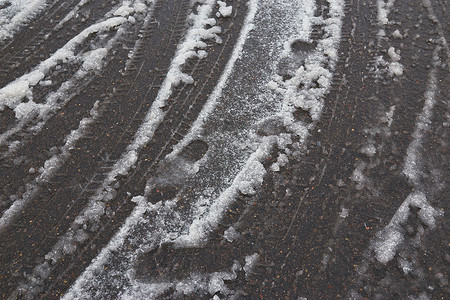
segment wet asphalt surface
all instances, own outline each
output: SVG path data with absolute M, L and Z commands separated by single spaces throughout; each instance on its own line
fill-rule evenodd
M 269 172 L 257 194 L 251 197 L 240 195 L 224 216 L 219 227 L 211 233 L 206 244 L 196 248 L 177 248 L 167 243 L 140 256 L 135 263 L 136 278 L 143 282 L 167 279 L 183 279 L 193 271 L 207 273 L 229 270 L 236 260 L 244 266 L 243 257 L 257 253 L 260 259 L 250 275 L 241 270 L 235 279 L 226 283 L 238 299 L 325 299 L 415 299 L 424 294 L 430 299 L 449 299 L 448 272 L 450 265 L 448 201 L 448 124 L 448 58 L 444 48 L 439 53 L 443 65 L 437 69 L 437 104 L 424 142 L 422 157 L 426 170 L 421 185 L 433 201 L 432 205 L 445 212 L 439 219 L 435 228 L 428 228 L 421 222 L 417 211 L 412 213 L 404 226 L 412 241 L 419 227 L 425 231 L 418 244 L 406 240 L 399 254 L 410 257 L 421 274 L 404 272 L 397 256 L 385 265 L 377 261 L 369 248 L 375 234 L 388 224 L 400 205 L 415 188 L 401 172 L 414 132 L 418 116 L 422 110 L 434 53 L 440 33 L 449 38 L 445 0 L 431 3 L 439 22 L 434 23 L 422 1 L 397 1 L 391 16 L 395 21 L 384 29 L 389 32 L 400 29 L 409 31 L 403 39 L 379 40 L 376 2 L 346 1 L 339 56 L 330 93 L 326 96 L 322 117 L 311 132 L 300 157 L 293 158 L 280 172 Z M 36 134 L 25 131 L 17 135 L 27 143 L 16 152 L 3 157 L 0 171 L 1 211 L 11 206 L 11 195 L 21 196 L 26 192 L 24 186 L 38 175 L 29 172 L 30 167 L 38 167 L 54 153 L 51 147 L 63 144 L 63 138 L 87 116 L 95 101 L 101 99 L 102 116 L 70 153 L 71 157 L 49 182 L 38 187 L 36 194 L 10 225 L 0 232 L 0 287 L 2 298 L 24 298 L 16 288 L 51 249 L 59 237 L 66 231 L 105 176 L 113 161 L 120 157 L 156 96 L 178 44 L 186 29 L 185 21 L 190 9 L 189 0 L 157 1 L 150 23 L 137 22 L 123 43 L 131 47 L 139 37 L 143 42 L 131 64 L 124 70 L 127 50 L 118 47 L 103 71 L 85 82 L 62 109 L 48 120 L 42 131 Z M 51 267 L 50 274 L 33 298 L 58 299 L 74 282 L 121 226 L 135 205 L 130 199 L 144 191 L 148 173 L 155 172 L 158 162 L 189 129 L 220 76 L 236 41 L 248 7 L 233 2 L 236 15 L 220 24 L 224 29 L 224 44 L 210 46 L 213 51 L 206 61 L 190 61 L 187 67 L 193 75 L 204 79 L 200 85 L 178 88 L 167 108 L 167 115 L 150 143 L 139 154 L 138 165 L 130 174 L 119 179 L 120 185 L 109 209 L 115 213 L 102 216 L 99 228 L 73 252 Z M 0 82 L 4 83 L 29 69 L 40 57 L 23 57 L 29 33 L 1 50 L 2 61 L 7 61 L 13 52 L 18 63 L 1 73 Z M 401 49 L 404 76 L 397 80 L 377 76 L 370 67 L 377 55 L 385 56 L 390 45 Z M 70 37 L 70 32 L 53 30 L 44 12 L 34 28 L 36 37 L 46 29 L 53 33 L 49 39 L 35 41 L 38 52 L 52 53 Z M 379 126 L 380 114 L 394 105 L 395 111 L 388 134 L 382 131 L 373 134 L 366 129 Z M 170 198 L 177 191 L 176 187 L 159 187 L 148 199 L 153 203 Z M 185 156 L 195 161 L 207 151 L 207 145 L 198 142 L 185 152 Z M 361 185 L 350 178 L 361 162 L 366 164 L 365 175 L 372 180 Z M 383 148 L 369 158 L 360 151 L 370 137 Z M 6 108 L 0 115 L 2 133 L 15 116 Z M 223 234 L 231 225 L 241 234 L 232 243 L 224 239 Z M 110 7 L 93 0 L 91 11 L 100 15 Z M 280 149 L 276 149 L 264 164 L 267 168 L 275 161 Z M 327 14 L 327 1 L 316 1 L 321 14 Z M 200 292 L 191 299 L 211 299 L 214 295 Z M 176 291 L 170 290 L 160 298 L 171 299 Z M 299 109 L 298 118 L 307 118 L 307 114 Z M 348 216 L 341 217 L 342 208 L 348 209 Z M 62 9 L 68 10 L 72 5 L 69 0 Z M 42 91 L 37 97 L 45 97 L 47 91 Z M 217 292 L 221 299 L 227 296 Z

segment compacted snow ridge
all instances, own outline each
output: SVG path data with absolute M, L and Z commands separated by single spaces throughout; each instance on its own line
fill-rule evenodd
M 29 21 L 31 20 L 47 6 L 46 0 L 0 0 L 0 6 L 4 5 L 7 7 L 0 10 L 0 43 L 4 40 L 12 37 L 17 30 L 23 26 Z M 8 2 L 11 5 L 6 5 Z
M 99 292 L 95 286 L 111 285 L 120 288 L 123 298 L 155 298 L 172 287 L 180 295 L 189 295 L 199 290 L 212 292 L 219 288 L 223 292 L 231 292 L 222 283 L 225 275 L 209 274 L 192 274 L 187 278 L 173 281 L 141 282 L 135 278 L 132 266 L 138 256 L 164 243 L 170 243 L 175 247 L 196 247 L 207 241 L 208 233 L 216 227 L 225 210 L 235 199 L 239 193 L 251 195 L 256 193 L 267 171 L 262 164 L 274 146 L 284 150 L 278 158 L 279 167 L 285 164 L 292 152 L 290 148 L 300 147 L 300 141 L 305 141 L 309 126 L 293 119 L 293 102 L 309 111 L 315 120 L 319 120 L 322 104 L 321 98 L 328 90 L 331 83 L 331 73 L 336 61 L 343 10 L 343 1 L 330 1 L 330 17 L 326 19 L 313 17 L 315 7 L 313 1 L 297 1 L 253 0 L 248 3 L 249 11 L 236 47 L 217 85 L 188 134 L 163 161 L 178 160 L 179 152 L 192 140 L 204 139 L 210 148 L 197 167 L 193 165 L 194 173 L 187 177 L 186 185 L 195 191 L 193 206 L 188 213 L 178 209 L 178 195 L 172 200 L 152 204 L 147 201 L 147 194 L 132 199 L 137 205 L 121 229 L 79 278 L 65 297 L 69 299 L 87 297 Z M 164 116 L 158 108 L 170 94 L 172 84 L 189 83 L 194 79 L 182 74 L 180 66 L 174 63 L 150 113 L 149 124 L 144 124 L 145 133 L 138 132 L 135 140 L 105 183 L 105 187 L 113 183 L 118 172 L 126 172 L 135 161 L 140 147 L 150 139 L 155 127 Z M 308 53 L 302 53 L 304 65 L 293 68 L 295 74 L 291 81 L 283 82 L 276 73 L 277 65 L 283 58 L 296 55 L 288 48 L 289 42 L 300 38 L 308 42 L 311 24 L 323 24 L 325 35 L 317 43 L 317 47 Z M 261 43 L 261 50 L 281 58 L 275 61 L 257 61 L 246 49 L 244 42 L 249 39 Z M 247 122 L 241 124 L 237 121 L 232 133 L 215 129 L 218 124 L 223 124 L 223 118 L 236 119 L 245 112 Z M 247 64 L 256 66 L 255 80 L 239 80 L 239 73 L 248 69 Z M 269 132 L 265 125 L 273 120 L 283 129 L 279 132 Z M 256 256 L 246 258 L 244 269 L 249 275 Z M 302 91 L 294 91 L 295 80 L 307 83 Z M 271 14 L 263 13 L 257 14 L 258 5 L 275 11 Z M 111 260 L 118 261 L 112 272 L 104 270 Z M 200 15 L 205 6 L 214 5 L 214 1 L 203 1 L 198 11 Z M 181 46 L 173 62 L 184 61 L 178 57 L 183 55 Z M 239 95 L 236 91 L 242 88 L 253 96 Z M 261 136 L 255 131 L 262 127 L 268 133 Z M 307 86 L 313 79 L 318 81 L 318 87 Z M 275 91 L 266 86 L 272 79 Z M 233 89 L 235 97 L 231 102 L 228 97 Z M 149 178 L 149 190 L 156 179 Z M 86 221 L 86 216 L 79 219 L 80 225 Z M 212 125 L 212 129 L 202 126 L 206 123 Z M 300 100 L 294 99 L 298 95 L 303 95 Z M 272 55 L 263 55 L 269 60 Z M 111 277 L 113 273 L 123 275 Z
M 43 61 L 32 71 L 22 76 L 0 89 L 0 110 L 7 106 L 14 110 L 16 117 L 16 125 L 0 135 L 0 144 L 6 143 L 9 137 L 23 129 L 30 117 L 36 118 L 35 123 L 29 130 L 33 132 L 38 132 L 53 113 L 62 107 L 65 103 L 71 99 L 71 89 L 91 74 L 100 72 L 104 65 L 104 61 L 109 52 L 120 40 L 125 34 L 130 23 L 129 16 L 145 12 L 142 1 L 124 1 L 117 5 L 107 14 L 107 18 L 86 28 L 47 59 Z M 44 85 L 52 84 L 52 72 L 55 68 L 70 64 L 78 64 L 80 67 L 70 79 L 65 82 L 55 91 L 48 94 L 43 103 L 37 103 L 33 101 L 33 88 L 38 84 Z M 92 44 L 91 50 L 79 53 L 75 52 L 92 34 L 96 34 L 100 39 Z M 116 34 L 105 41 L 101 36 L 113 28 L 115 29 Z M 14 151 L 17 147 L 17 141 L 10 141 L 10 151 Z
M 91 112 L 91 117 L 86 118 L 81 121 L 78 129 L 71 132 L 65 139 L 65 145 L 60 148 L 57 154 L 45 161 L 44 165 L 37 170 L 40 174 L 36 177 L 34 181 L 27 184 L 23 195 L 14 202 L 3 214 L 0 219 L 0 230 L 5 227 L 34 195 L 38 189 L 39 184 L 49 180 L 69 156 L 69 150 L 76 141 L 84 135 L 88 126 L 97 116 L 97 101 Z M 103 65 L 102 60 L 111 48 L 118 42 L 125 31 L 119 29 L 116 35 L 106 42 L 105 47 L 97 48 L 80 55 L 77 59 L 82 61 L 82 68 L 76 72 L 73 79 L 67 81 L 55 92 L 50 94 L 46 100 L 46 104 L 37 104 L 33 102 L 39 111 L 40 117 L 40 122 L 33 126 L 32 130 L 37 131 L 41 129 L 50 116 L 50 112 L 59 108 L 65 103 L 58 102 L 59 99 L 64 98 L 68 101 L 70 94 L 70 89 L 75 85 L 77 80 L 81 79 L 87 75 L 90 71 L 95 71 L 101 69 Z M 86 37 L 86 31 L 90 33 L 95 33 L 108 27 L 108 20 L 101 22 L 89 27 L 92 30 L 84 30 L 82 34 L 72 40 L 76 44 Z M 18 131 L 20 131 L 25 122 L 20 122 L 16 127 L 0 135 L 0 142 L 4 142 L 7 137 Z M 31 100 L 26 104 L 19 104 L 16 109 L 28 111 Z M 125 1 L 122 5 L 114 8 L 114 12 L 122 7 L 129 7 L 129 1 Z M 14 151 L 14 149 L 20 141 L 10 143 L 10 151 Z M 33 167 L 32 172 L 37 172 Z M 142 7 L 138 6 L 141 12 Z M 102 23 L 105 27 L 99 26 Z M 137 1 L 138 4 L 142 2 Z

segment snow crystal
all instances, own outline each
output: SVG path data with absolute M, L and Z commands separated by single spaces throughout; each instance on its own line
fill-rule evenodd
M 374 145 L 372 144 L 370 144 L 368 145 L 361 150 L 361 153 L 365 154 L 369 157 L 373 157 L 376 153 L 376 149 Z
M 134 12 L 134 8 L 129 6 L 129 5 L 130 4 L 126 3 L 123 5 L 114 12 L 115 17 L 116 16 L 127 17 Z
M 252 254 L 254 255 L 249 255 L 245 257 L 245 264 L 243 268 L 247 276 L 251 275 L 252 272 L 255 266 L 259 259 L 259 255 L 256 253 Z
M 270 81 L 267 85 L 268 88 L 272 90 L 274 90 L 278 88 L 278 83 L 272 80 L 273 81 Z
M 386 230 L 383 236 L 380 236 L 380 241 L 376 243 L 375 249 L 376 257 L 378 261 L 385 264 L 394 258 L 398 245 L 402 242 L 404 238 L 401 232 L 394 230 Z
M 38 83 L 42 86 L 48 86 L 52 84 L 52 81 L 50 80 L 43 80 Z
M 34 112 L 38 112 L 40 106 L 31 100 L 30 100 L 26 103 L 21 103 L 14 109 L 15 115 L 17 119 L 23 119 L 23 118 L 31 115 L 33 111 Z
M 349 210 L 345 208 L 342 208 L 341 212 L 339 214 L 340 217 L 345 219 L 346 218 L 349 216 Z
M 89 52 L 84 55 L 84 62 L 82 66 L 86 71 L 98 69 L 101 69 L 102 65 L 102 61 L 105 56 L 107 55 L 108 51 L 106 48 L 98 48 L 100 49 L 93 50 Z
M 270 166 L 270 170 L 274 172 L 278 172 L 280 171 L 280 167 L 278 163 L 274 163 Z
M 265 175 L 266 171 L 264 167 L 261 163 L 257 161 L 253 161 L 248 167 L 246 172 L 241 173 L 239 187 L 240 192 L 246 195 L 253 195 L 257 192 L 255 189 L 261 185 L 263 181 L 263 176 Z
M 391 47 L 388 49 L 388 53 L 390 57 L 392 62 L 389 65 L 389 72 L 391 76 L 399 76 L 403 75 L 403 66 L 399 61 L 401 58 L 400 53 L 399 51 L 395 51 L 395 47 Z
M 393 7 L 394 1 L 395 0 L 387 0 L 387 2 L 384 1 L 386 0 L 378 0 L 377 4 L 378 10 L 378 17 L 377 15 L 378 20 L 381 25 L 387 25 L 389 21 L 388 16 L 392 7 Z
M 393 62 L 389 64 L 389 72 L 391 76 L 399 76 L 403 75 L 403 65 L 397 62 Z
M 356 189 L 361 190 L 364 186 L 368 179 L 364 174 L 364 171 L 367 165 L 367 163 L 360 161 L 359 162 L 358 160 L 357 165 L 353 173 L 352 174 L 351 179 L 357 183 Z
M 399 51 L 395 51 L 395 48 L 394 47 L 390 47 L 388 50 L 388 53 L 393 62 L 398 62 L 400 59 L 401 58 L 399 54 Z

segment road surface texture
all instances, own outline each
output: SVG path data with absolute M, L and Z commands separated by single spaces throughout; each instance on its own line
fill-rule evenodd
M 448 0 L 113 0 L 0 0 L 0 294 L 3 299 L 450 299 L 449 139 L 450 107 Z

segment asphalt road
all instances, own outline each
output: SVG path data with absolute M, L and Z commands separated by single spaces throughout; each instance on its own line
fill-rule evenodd
M 166 0 L 144 1 L 73 1 L 53 0 L 15 27 L 12 36 L 0 40 L 0 294 L 3 299 L 119 299 L 449 299 L 449 240 L 449 101 L 448 1 L 337 1 L 210 1 Z M 8 17 L 23 4 L 0 3 L 0 16 Z

